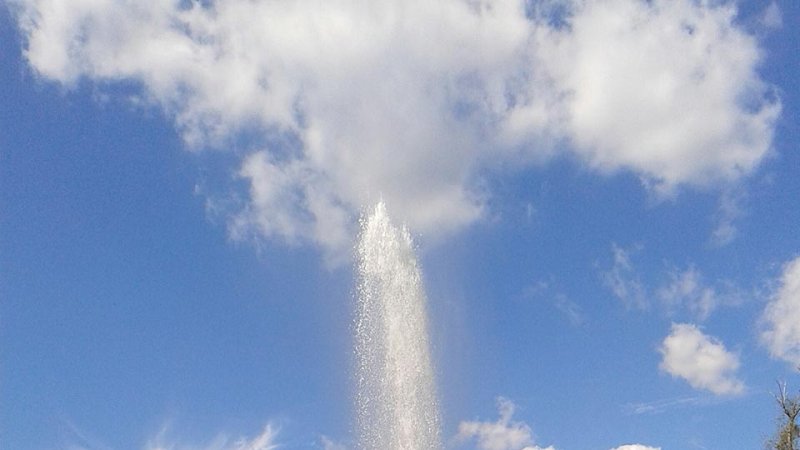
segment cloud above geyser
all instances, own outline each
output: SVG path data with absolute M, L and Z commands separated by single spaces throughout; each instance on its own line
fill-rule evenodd
M 533 434 L 529 426 L 522 422 L 512 421 L 512 417 L 516 408 L 513 402 L 502 397 L 497 399 L 499 416 L 498 420 L 494 422 L 470 421 L 462 421 L 459 425 L 456 440 L 464 442 L 475 438 L 478 450 L 556 450 L 551 446 L 545 448 L 534 445 Z
M 785 264 L 777 287 L 765 309 L 761 318 L 762 332 L 760 337 L 762 342 L 768 349 L 772 357 L 784 360 L 794 365 L 800 365 L 800 256 Z
M 454 230 L 483 216 L 490 193 L 481 180 L 483 171 L 539 163 L 560 152 L 568 152 L 599 172 L 632 171 L 657 192 L 668 193 L 683 184 L 705 187 L 730 183 L 752 172 L 769 151 L 780 104 L 756 71 L 762 54 L 756 39 L 736 24 L 734 3 L 685 0 L 591 0 L 529 2 L 505 0 L 270 1 L 234 0 L 219 1 L 9 0 L 22 30 L 27 61 L 41 78 L 73 86 L 86 79 L 113 92 L 116 85 L 135 86 L 136 99 L 164 109 L 191 148 L 229 148 L 239 135 L 259 136 L 254 145 L 242 151 L 238 175 L 249 184 L 249 197 L 231 221 L 232 233 L 314 242 L 331 251 L 347 247 L 360 206 L 383 198 L 396 215 L 416 231 L 432 234 Z
M 673 323 L 670 334 L 664 339 L 659 349 L 663 357 L 659 367 L 674 377 L 685 379 L 693 388 L 707 390 L 717 395 L 733 395 L 743 393 L 745 388 L 744 383 L 736 377 L 736 372 L 741 364 L 737 355 L 727 350 L 724 345 L 715 338 L 705 334 L 694 325 Z

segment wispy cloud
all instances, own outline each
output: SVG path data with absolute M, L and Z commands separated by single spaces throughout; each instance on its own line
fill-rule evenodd
M 707 280 L 699 269 L 690 263 L 683 269 L 665 262 L 666 268 L 655 277 L 659 281 L 647 283 L 642 279 L 640 270 L 634 262 L 634 256 L 644 248 L 640 245 L 627 248 L 612 244 L 612 264 L 608 268 L 600 270 L 600 276 L 604 284 L 627 308 L 642 310 L 649 308 L 656 299 L 669 317 L 685 313 L 695 321 L 705 321 L 717 308 L 725 306 L 729 307 L 741 304 L 746 299 L 746 293 L 741 287 L 726 279 Z
M 659 414 L 672 409 L 693 406 L 709 404 L 710 400 L 708 397 L 697 396 L 699 397 L 685 397 L 660 400 L 650 402 L 632 403 L 624 405 L 624 409 L 628 411 L 632 414 L 640 415 L 641 414 Z
M 586 316 L 582 307 L 564 294 L 557 294 L 555 298 L 555 306 L 567 319 L 572 326 L 582 326 L 586 321 Z
M 745 213 L 744 209 L 742 205 L 746 199 L 746 195 L 742 190 L 729 189 L 722 193 L 720 197 L 717 211 L 715 216 L 716 226 L 712 232 L 710 239 L 711 246 L 722 247 L 734 241 L 738 233 L 737 222 Z
M 78 427 L 74 422 L 68 419 L 62 421 L 69 431 L 69 435 L 67 447 L 68 450 L 113 450 L 113 448 L 108 445 L 99 437 Z
M 549 303 L 552 303 L 553 307 L 561 313 L 571 325 L 576 327 L 584 325 L 587 320 L 586 314 L 581 306 L 560 290 L 555 284 L 554 277 L 544 280 L 540 280 L 526 287 L 523 293 L 523 297 L 534 299 L 541 299 Z
M 772 1 L 764 10 L 760 19 L 760 23 L 767 28 L 773 29 L 777 29 L 783 27 L 783 15 L 781 10 L 776 1 Z
M 157 436 L 151 440 L 144 446 L 143 450 L 274 450 L 280 447 L 276 442 L 279 429 L 272 424 L 268 423 L 264 428 L 261 433 L 251 438 L 245 437 L 231 438 L 223 434 L 219 435 L 209 443 L 199 445 L 197 444 L 188 444 L 176 441 L 167 437 L 167 430 L 165 429 Z
M 610 450 L 661 450 L 661 447 L 653 447 L 640 444 L 630 444 L 626 445 L 623 445 Z
M 322 446 L 323 450 L 348 450 L 346 446 L 342 444 L 336 442 L 326 436 L 322 436 L 320 439 Z
M 631 254 L 641 249 L 641 247 L 636 247 L 627 250 L 615 244 L 612 245 L 613 261 L 611 268 L 601 274 L 602 279 L 604 283 L 621 302 L 628 308 L 643 309 L 648 306 L 646 289 L 631 261 Z
M 219 435 L 210 442 L 205 444 L 186 444 L 167 437 L 168 431 L 165 427 L 156 437 L 152 439 L 144 446 L 143 450 L 274 450 L 280 447 L 276 442 L 279 429 L 269 422 L 264 428 L 261 433 L 251 438 L 245 437 L 231 438 L 223 434 Z
M 705 320 L 716 309 L 720 302 L 719 295 L 715 289 L 705 284 L 699 271 L 695 267 L 691 267 L 682 271 L 674 269 L 668 273 L 669 281 L 659 288 L 656 294 L 669 310 L 673 310 L 677 308 L 686 308 L 699 320 Z
M 157 434 L 147 441 L 141 450 L 275 450 L 281 447 L 276 441 L 280 429 L 272 423 L 267 423 L 259 434 L 252 437 L 241 436 L 234 438 L 222 433 L 205 443 L 189 443 L 183 439 L 172 437 L 169 425 L 164 425 Z M 114 450 L 111 446 L 101 443 L 99 439 L 91 436 L 70 424 L 76 442 L 70 444 L 66 447 L 71 450 Z M 336 447 L 331 447 L 331 450 L 336 450 Z

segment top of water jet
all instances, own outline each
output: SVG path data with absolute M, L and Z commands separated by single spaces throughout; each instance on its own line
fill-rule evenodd
M 384 202 L 379 202 L 369 216 L 362 217 L 358 248 L 358 296 L 356 330 L 356 353 L 358 364 L 358 394 L 357 399 L 359 430 L 359 447 L 365 450 L 436 450 L 441 448 L 438 404 L 435 391 L 434 373 L 430 356 L 427 328 L 426 299 L 411 237 L 407 229 L 395 227 L 390 220 Z

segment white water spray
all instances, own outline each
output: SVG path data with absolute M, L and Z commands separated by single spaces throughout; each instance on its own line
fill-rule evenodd
M 390 222 L 383 202 L 377 204 L 372 214 L 362 219 L 360 240 L 358 246 L 358 295 L 356 330 L 356 347 L 358 387 L 357 399 L 359 435 L 359 447 L 364 450 L 441 450 L 440 420 L 427 332 L 426 300 L 410 234 L 405 228 L 399 229 Z

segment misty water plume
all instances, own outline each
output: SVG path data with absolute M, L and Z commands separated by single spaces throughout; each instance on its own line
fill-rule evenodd
M 358 266 L 357 313 L 355 327 L 357 370 L 357 416 L 359 432 L 359 448 L 363 450 L 441 450 L 440 419 L 427 328 L 426 300 L 412 240 L 407 228 L 398 228 L 391 223 L 383 202 L 377 204 L 371 214 L 362 218 L 360 238 L 357 249 Z

